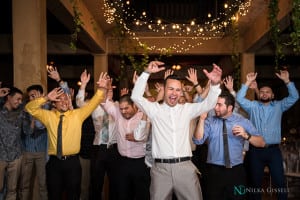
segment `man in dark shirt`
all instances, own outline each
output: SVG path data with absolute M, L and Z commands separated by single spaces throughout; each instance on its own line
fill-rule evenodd
M 7 174 L 6 178 L 6 182 L 7 192 L 6 199 L 16 199 L 17 193 L 17 182 L 19 177 L 22 157 L 21 146 L 21 132 L 22 128 L 23 108 L 21 105 L 22 104 L 23 92 L 17 88 L 13 87 L 9 89 L 9 93 L 4 98 L 4 104 L 0 108 L 0 191 L 4 190 L 3 189 L 4 181 L 4 177 L 5 173 Z

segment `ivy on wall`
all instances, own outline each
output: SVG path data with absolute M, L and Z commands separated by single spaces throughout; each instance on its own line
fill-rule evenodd
M 71 35 L 70 47 L 72 50 L 76 50 L 77 49 L 77 45 L 78 35 L 81 31 L 82 27 L 84 24 L 82 20 L 81 19 L 82 13 L 79 11 L 77 3 L 78 0 L 70 0 L 71 5 L 72 3 L 73 14 L 74 12 L 73 21 L 74 22 L 73 33 Z
M 280 31 L 279 23 L 277 17 L 279 12 L 278 1 L 279 0 L 270 0 L 269 3 L 268 7 L 269 11 L 268 14 L 269 14 L 268 18 L 270 23 L 270 39 L 273 44 L 275 48 L 275 58 L 274 62 L 275 66 L 275 70 L 278 70 L 279 64 L 281 59 L 282 60 L 284 58 L 283 49 L 283 44 L 281 40 L 280 39 L 280 35 L 281 29 Z
M 299 55 L 300 53 L 300 0 L 293 0 L 292 6 L 293 6 L 291 17 L 291 22 L 292 30 L 290 34 L 291 41 L 290 41 L 289 45 L 291 45 L 293 50 L 295 54 Z

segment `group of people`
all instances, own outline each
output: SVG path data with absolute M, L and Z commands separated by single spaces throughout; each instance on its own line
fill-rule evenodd
M 0 88 L 2 100 L 0 110 L 0 192 L 5 193 L 5 199 L 30 199 L 31 178 L 33 165 L 38 179 L 39 199 L 101 199 L 106 174 L 108 181 L 109 199 L 116 200 L 150 199 L 154 200 L 183 199 L 195 200 L 204 199 L 212 200 L 229 199 L 261 199 L 263 193 L 262 186 L 264 167 L 268 165 L 278 199 L 287 199 L 288 188 L 285 183 L 282 158 L 279 147 L 281 140 L 281 115 L 298 100 L 299 94 L 294 84 L 290 81 L 288 71 L 284 70 L 275 74 L 287 85 L 289 95 L 281 100 L 275 101 L 271 86 L 256 87 L 256 73 L 248 73 L 245 82 L 237 93 L 233 90 L 233 80 L 230 76 L 222 79 L 222 69 L 215 64 L 209 73 L 205 68 L 203 72 L 207 78 L 207 84 L 202 88 L 198 81 L 197 70 L 190 68 L 186 78 L 192 85 L 184 84 L 181 77 L 176 75 L 170 70 L 165 71 L 164 82 L 155 84 L 158 93 L 154 99 L 147 83 L 151 74 L 165 70 L 163 62 L 152 60 L 140 75 L 134 74 L 133 80 L 134 84 L 131 94 L 127 88 L 123 88 L 118 101 L 113 100 L 113 89 L 112 80 L 106 72 L 101 73 L 97 82 L 97 89 L 92 98 L 88 98 L 86 88 L 91 76 L 86 70 L 80 76 L 81 84 L 76 97 L 60 76 L 56 68 L 48 69 L 49 76 L 59 84 L 45 96 L 40 85 L 32 85 L 26 90 L 30 101 L 23 103 L 23 92 L 16 88 Z M 86 166 L 79 154 L 86 131 L 83 125 L 90 116 L 92 123 L 94 138 L 90 145 L 90 164 Z M 201 174 L 195 162 L 195 145 L 207 145 L 206 171 Z M 245 98 L 248 88 L 256 89 L 258 99 L 251 101 Z M 85 176 L 87 167 L 89 176 L 88 187 L 82 187 L 81 183 Z M 247 112 L 249 119 L 238 113 L 240 107 Z M 190 92 L 196 90 L 196 95 L 191 97 Z M 244 150 L 248 150 L 245 157 Z

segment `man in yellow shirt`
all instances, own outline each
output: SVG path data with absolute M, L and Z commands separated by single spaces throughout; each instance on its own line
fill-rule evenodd
M 79 200 L 80 196 L 81 170 L 80 162 L 78 156 L 80 150 L 81 134 L 81 129 L 83 121 L 88 117 L 101 101 L 105 100 L 108 80 L 107 73 L 101 73 L 97 83 L 98 89 L 92 99 L 84 106 L 80 108 L 72 110 L 70 107 L 71 102 L 67 94 L 65 94 L 61 88 L 55 88 L 45 97 L 39 98 L 28 103 L 25 108 L 31 115 L 42 122 L 48 130 L 48 141 L 49 145 L 48 152 L 50 158 L 46 166 L 46 175 L 49 200 L 58 200 L 62 199 L 63 193 L 66 194 L 66 199 Z M 41 108 L 41 105 L 48 101 L 52 101 L 55 109 L 50 111 Z M 62 118 L 62 123 L 60 124 Z

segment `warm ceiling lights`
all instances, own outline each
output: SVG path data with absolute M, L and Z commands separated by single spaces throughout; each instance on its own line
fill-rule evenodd
M 174 70 L 180 70 L 181 69 L 181 65 L 173 65 L 172 68 Z
M 139 11 L 133 10 L 130 0 L 124 1 L 118 1 L 104 0 L 104 15 L 108 24 L 114 22 L 123 27 L 127 34 L 137 41 L 140 45 L 148 47 L 148 50 L 157 50 L 162 52 L 167 50 L 179 53 L 190 50 L 191 49 L 202 44 L 202 42 L 215 37 L 223 37 L 225 33 L 225 29 L 234 20 L 238 20 L 238 15 L 243 16 L 247 14 L 252 0 L 233 0 L 224 4 L 224 9 L 214 16 L 210 13 L 207 13 L 208 20 L 206 22 L 199 24 L 193 19 L 181 24 L 177 23 L 173 23 L 163 19 L 159 19 L 153 20 L 149 19 L 146 11 Z M 166 36 L 178 38 L 177 42 L 165 48 L 158 48 L 149 44 L 142 43 L 142 32 L 152 32 L 159 36 Z M 131 21 L 131 25 L 127 23 Z

